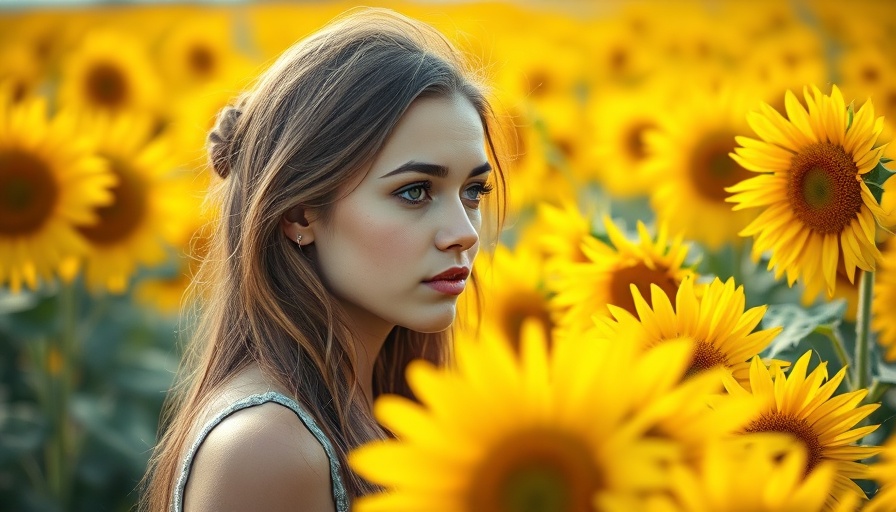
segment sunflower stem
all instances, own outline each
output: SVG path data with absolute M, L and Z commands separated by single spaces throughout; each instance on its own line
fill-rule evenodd
M 860 278 L 858 308 L 856 326 L 855 367 L 854 389 L 864 389 L 868 387 L 870 379 L 869 345 L 871 341 L 869 333 L 871 316 L 871 305 L 873 294 L 874 272 L 863 271 Z
M 72 479 L 73 448 L 68 414 L 72 379 L 71 370 L 71 360 L 77 323 L 75 290 L 73 284 L 63 284 L 59 294 L 59 312 L 61 319 L 61 332 L 55 337 L 45 362 L 51 386 L 52 406 L 51 413 L 53 432 L 48 448 L 47 461 L 49 487 L 58 504 L 67 511 Z

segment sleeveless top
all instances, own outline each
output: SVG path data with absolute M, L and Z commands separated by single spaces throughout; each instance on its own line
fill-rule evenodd
M 276 403 L 291 409 L 321 444 L 329 460 L 333 497 L 337 512 L 349 512 L 349 500 L 341 478 L 339 461 L 329 440 L 311 416 L 294 400 L 278 392 L 270 392 L 251 395 L 236 402 L 221 412 L 205 425 L 184 459 L 174 492 L 171 508 L 172 512 L 182 512 L 184 492 L 191 467 L 197 451 L 213 428 L 230 415 L 240 410 L 270 402 Z

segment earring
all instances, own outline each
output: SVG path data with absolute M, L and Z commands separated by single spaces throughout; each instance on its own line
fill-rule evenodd
M 301 234 L 297 234 L 296 241 L 296 243 L 300 245 L 301 247 L 301 242 L 302 238 L 303 238 Z

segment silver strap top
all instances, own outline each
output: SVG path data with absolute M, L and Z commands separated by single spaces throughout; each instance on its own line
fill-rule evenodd
M 277 403 L 292 410 L 321 444 L 329 460 L 333 497 L 337 512 L 349 512 L 349 500 L 341 478 L 340 464 L 330 441 L 311 416 L 294 400 L 280 393 L 271 391 L 266 393 L 251 395 L 234 403 L 219 414 L 205 425 L 184 459 L 179 477 L 174 492 L 171 508 L 172 512 L 183 512 L 183 497 L 190 470 L 197 451 L 208 435 L 217 425 L 227 417 L 237 411 L 270 402 Z

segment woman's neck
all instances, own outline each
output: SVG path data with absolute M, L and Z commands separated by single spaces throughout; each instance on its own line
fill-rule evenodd
M 356 371 L 359 386 L 366 400 L 368 407 L 372 408 L 373 400 L 373 373 L 375 364 L 378 356 L 393 326 L 379 328 L 375 332 L 367 331 L 357 334 L 355 339 L 356 355 Z

